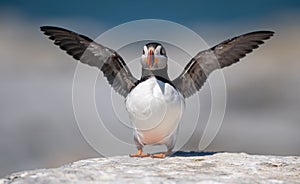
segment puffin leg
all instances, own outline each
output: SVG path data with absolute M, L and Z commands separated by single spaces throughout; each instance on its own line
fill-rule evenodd
M 172 135 L 166 142 L 167 151 L 165 152 L 158 153 L 154 154 L 151 154 L 151 157 L 154 158 L 165 158 L 165 157 L 170 155 L 171 153 L 172 155 L 172 151 L 174 148 L 176 140 L 176 135 L 177 135 L 176 133 Z M 178 132 L 178 129 L 177 130 Z
M 148 157 L 151 155 L 147 153 L 143 153 L 142 149 L 138 149 L 138 152 L 134 154 L 131 154 L 128 156 L 133 157 L 140 157 L 145 158 L 143 157 Z
M 151 155 L 147 153 L 143 153 L 143 149 L 142 151 L 144 145 L 141 143 L 137 137 L 137 134 L 135 134 L 134 137 L 134 141 L 137 147 L 138 151 L 138 152 L 134 154 L 131 154 L 128 156 L 133 157 L 143 157 L 141 158 L 145 157 L 149 157 Z

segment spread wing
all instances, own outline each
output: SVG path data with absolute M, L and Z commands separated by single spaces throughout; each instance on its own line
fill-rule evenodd
M 79 60 L 83 63 L 93 66 L 98 67 L 103 73 L 114 90 L 123 96 L 126 97 L 130 90 L 135 86 L 136 78 L 134 78 L 121 56 L 113 50 L 103 46 L 95 42 L 91 39 L 87 37 L 65 29 L 57 27 L 49 26 L 42 26 L 41 29 L 49 38 L 49 39 L 54 40 L 54 44 L 59 46 L 62 50 L 66 51 L 69 55 L 73 56 L 74 59 Z
M 239 36 L 233 38 L 225 41 L 207 50 L 199 52 L 195 57 L 191 59 L 189 63 L 185 66 L 184 71 L 175 79 L 172 82 L 185 98 L 189 97 L 198 91 L 202 87 L 208 76 L 212 72 L 217 69 L 225 67 L 237 62 L 247 54 L 251 52 L 260 45 L 264 43 L 263 40 L 266 40 L 273 36 L 274 32 L 268 31 L 258 31 L 249 33 Z

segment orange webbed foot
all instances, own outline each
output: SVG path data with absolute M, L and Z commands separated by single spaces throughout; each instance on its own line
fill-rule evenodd
M 164 158 L 171 154 L 172 152 L 173 151 L 169 151 L 160 153 L 152 154 L 151 153 L 151 157 L 154 158 Z
M 155 154 L 152 154 L 151 157 L 154 158 L 165 158 L 166 156 L 166 154 L 164 153 L 159 153 Z
M 151 155 L 147 153 L 143 153 L 143 151 L 142 150 L 138 150 L 138 152 L 134 154 L 131 154 L 128 156 L 133 157 L 142 157 L 140 158 L 148 157 Z

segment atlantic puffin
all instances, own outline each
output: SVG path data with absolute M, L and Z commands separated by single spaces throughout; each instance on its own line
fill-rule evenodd
M 98 67 L 106 78 L 114 90 L 125 98 L 126 108 L 134 130 L 134 141 L 137 147 L 138 152 L 134 154 L 130 154 L 130 157 L 146 157 L 163 158 L 171 154 L 176 142 L 176 138 L 180 121 L 185 107 L 185 99 L 196 93 L 203 85 L 208 77 L 214 70 L 229 66 L 238 61 L 275 34 L 271 31 L 259 31 L 247 33 L 224 41 L 209 49 L 199 52 L 189 61 L 180 75 L 173 80 L 168 77 L 168 60 L 167 53 L 162 44 L 155 42 L 147 43 L 142 49 L 142 55 L 140 61 L 142 68 L 142 74 L 140 79 L 135 78 L 130 71 L 123 59 L 117 52 L 94 41 L 88 37 L 63 28 L 51 26 L 42 26 L 41 31 L 50 39 L 63 50 L 77 60 L 91 66 Z M 146 145 L 166 145 L 168 151 L 154 154 L 143 153 L 143 147 Z

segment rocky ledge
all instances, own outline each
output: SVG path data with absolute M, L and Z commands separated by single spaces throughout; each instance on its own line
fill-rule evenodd
M 179 152 L 173 156 L 164 159 L 142 158 L 130 158 L 127 156 L 120 156 L 105 158 L 97 158 L 78 161 L 58 168 L 46 169 L 41 169 L 16 173 L 0 180 L 0 184 L 13 183 L 78 183 L 296 183 L 300 182 L 300 157 L 292 156 L 273 156 L 251 155 L 243 153 L 204 153 L 188 152 L 190 153 Z

